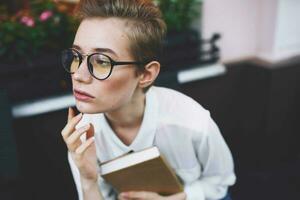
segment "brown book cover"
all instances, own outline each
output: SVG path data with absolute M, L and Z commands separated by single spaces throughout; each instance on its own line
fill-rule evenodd
M 151 147 L 138 152 L 128 153 L 122 156 L 118 157 L 114 159 L 101 164 L 100 169 L 102 177 L 115 188 L 118 192 L 133 191 L 150 191 L 158 193 L 162 195 L 169 195 L 184 191 L 183 190 L 183 187 L 172 168 L 170 166 L 160 153 L 157 147 Z

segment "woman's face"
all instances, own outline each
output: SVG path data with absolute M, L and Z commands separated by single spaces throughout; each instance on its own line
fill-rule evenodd
M 79 68 L 72 76 L 73 92 L 74 90 L 84 92 L 90 94 L 93 98 L 86 98 L 75 92 L 74 95 L 76 99 L 76 105 L 78 110 L 83 113 L 96 113 L 114 111 L 121 108 L 132 101 L 132 98 L 138 87 L 139 78 L 136 74 L 136 70 L 135 66 L 131 65 L 115 66 L 111 75 L 105 80 L 99 80 L 93 77 L 88 70 L 86 57 L 85 57 Z M 129 41 L 123 30 L 125 27 L 125 22 L 119 19 L 113 18 L 90 18 L 82 21 L 77 31 L 74 42 L 73 47 L 78 50 L 82 54 L 90 54 L 96 52 L 100 52 L 109 56 L 116 61 L 134 61 L 129 51 Z

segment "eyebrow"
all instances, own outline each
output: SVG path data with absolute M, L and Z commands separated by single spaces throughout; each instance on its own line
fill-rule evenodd
M 93 52 L 106 53 L 110 53 L 118 57 L 118 56 L 112 49 L 106 48 L 93 48 L 92 50 Z M 72 45 L 72 48 L 75 48 L 77 50 L 82 51 L 81 47 L 77 45 Z

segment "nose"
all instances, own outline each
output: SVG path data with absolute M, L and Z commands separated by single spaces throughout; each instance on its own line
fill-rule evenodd
M 81 63 L 79 67 L 75 73 L 73 75 L 73 79 L 79 82 L 90 83 L 92 80 L 92 76 L 89 71 L 87 64 L 87 57 L 84 57 L 84 58 Z

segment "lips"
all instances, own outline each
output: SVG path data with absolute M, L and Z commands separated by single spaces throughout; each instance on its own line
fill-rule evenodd
M 74 96 L 77 100 L 86 101 L 96 98 L 90 94 L 80 90 L 75 89 L 73 90 Z

